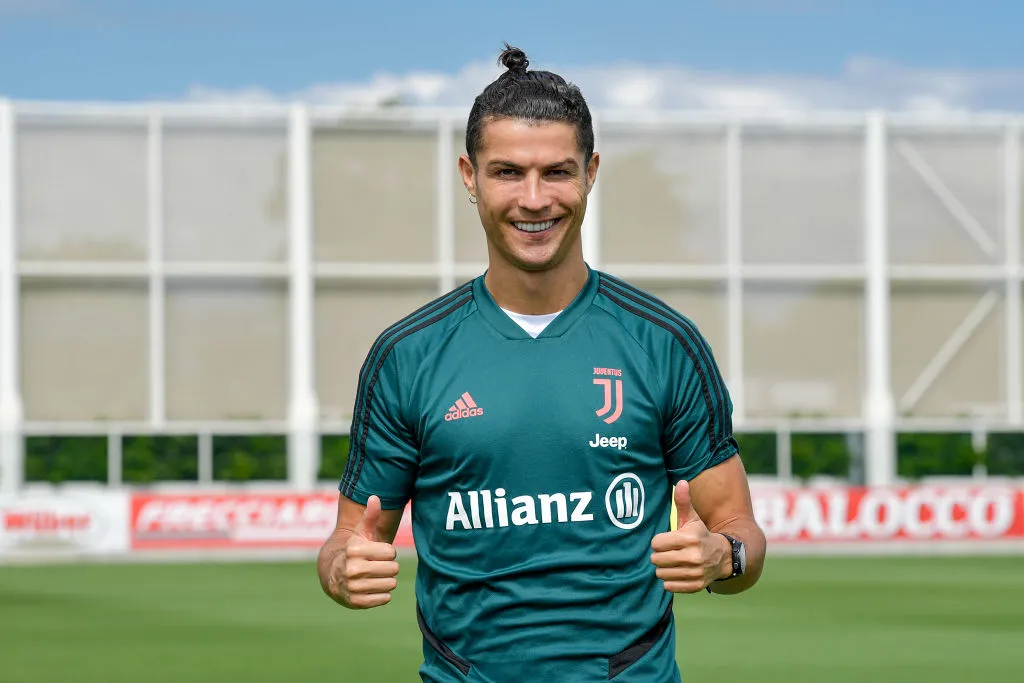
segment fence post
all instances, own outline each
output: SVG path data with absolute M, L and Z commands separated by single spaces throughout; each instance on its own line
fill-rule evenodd
M 15 117 L 13 103 L 0 99 L 0 494 L 13 494 L 22 488 L 24 476 L 24 447 L 22 437 L 22 405 L 19 387 L 19 312 L 19 285 L 17 263 L 18 256 L 15 200 Z
M 863 410 L 867 422 L 866 483 L 872 486 L 884 486 L 892 483 L 896 472 L 894 441 L 894 404 L 892 395 L 890 369 L 890 286 L 888 268 L 887 175 L 887 134 L 885 116 L 879 112 L 870 112 L 867 118 L 865 142 L 865 226 L 866 280 L 865 284 L 866 318 L 867 381 Z
M 297 104 L 290 109 L 289 124 L 289 192 L 290 296 L 290 382 L 288 454 L 288 480 L 291 487 L 298 490 L 308 490 L 315 485 L 319 456 L 319 441 L 317 437 L 318 407 L 314 383 L 314 286 L 312 246 L 313 241 L 311 173 L 311 126 L 309 110 L 305 105 Z

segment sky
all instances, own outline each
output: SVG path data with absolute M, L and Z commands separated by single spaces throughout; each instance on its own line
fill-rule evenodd
M 1009 0 L 563 0 L 500 2 L 377 0 L 298 0 L 276 2 L 249 0 L 0 0 L 0 96 L 17 100 L 98 101 L 284 101 L 369 105 L 389 101 L 413 105 L 465 106 L 499 71 L 495 61 L 505 40 L 526 50 L 533 68 L 551 69 L 580 85 L 593 108 L 743 111 L 881 108 L 902 111 L 1024 111 L 1024 2 Z

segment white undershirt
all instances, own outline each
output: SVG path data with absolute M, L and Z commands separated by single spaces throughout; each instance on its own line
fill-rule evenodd
M 548 314 L 534 315 L 521 314 L 502 308 L 503 311 L 525 331 L 532 337 L 536 338 L 546 327 L 551 322 L 562 312 L 560 311 Z

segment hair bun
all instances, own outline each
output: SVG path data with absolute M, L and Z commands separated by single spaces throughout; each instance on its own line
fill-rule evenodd
M 517 73 L 525 73 L 529 64 L 529 61 L 524 51 L 516 47 L 511 46 L 506 42 L 505 49 L 501 54 L 498 61 L 510 71 Z

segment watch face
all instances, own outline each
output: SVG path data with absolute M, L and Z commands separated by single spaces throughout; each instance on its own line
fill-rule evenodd
M 739 574 L 745 573 L 746 567 L 746 555 L 745 546 L 742 542 L 738 542 Z

